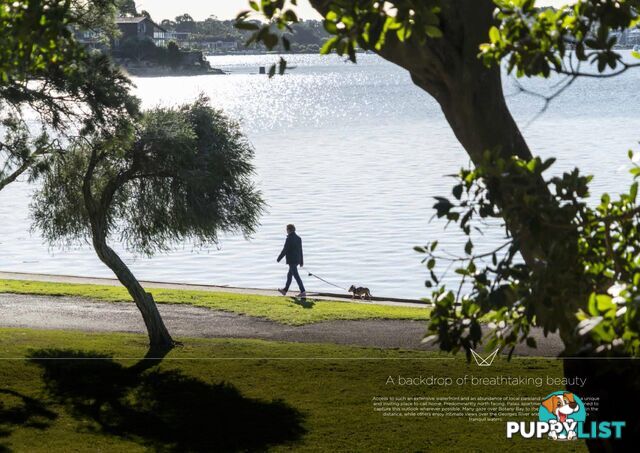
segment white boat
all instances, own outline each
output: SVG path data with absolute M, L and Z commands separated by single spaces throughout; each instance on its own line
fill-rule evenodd
M 640 44 L 638 44 L 634 46 L 633 49 L 634 52 L 640 52 Z

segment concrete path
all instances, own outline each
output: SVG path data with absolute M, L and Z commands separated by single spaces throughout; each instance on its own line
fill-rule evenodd
M 421 344 L 426 328 L 424 321 L 397 320 L 330 321 L 301 326 L 287 326 L 265 319 L 183 305 L 159 304 L 159 309 L 173 337 L 236 338 L 245 338 L 310 343 L 328 343 L 369 347 L 433 350 L 434 346 Z M 13 327 L 43 329 L 64 329 L 94 332 L 120 332 L 145 333 L 144 326 L 140 314 L 133 303 L 115 303 L 99 302 L 78 298 L 0 294 L 0 327 Z M 538 349 L 531 349 L 521 346 L 515 351 L 519 355 L 529 355 L 555 357 L 562 351 L 562 345 L 557 337 L 544 337 L 540 330 L 533 333 L 538 343 Z

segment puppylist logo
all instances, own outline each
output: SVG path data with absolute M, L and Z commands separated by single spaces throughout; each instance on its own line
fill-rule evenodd
M 525 422 L 507 421 L 507 438 L 511 439 L 515 435 L 525 438 L 541 438 L 546 437 L 552 440 L 565 441 L 580 439 L 607 439 L 611 438 L 618 439 L 622 437 L 622 430 L 625 425 L 625 421 L 593 421 L 586 424 L 586 409 L 581 399 L 575 394 L 564 391 L 558 391 L 545 396 L 539 408 L 537 422 Z

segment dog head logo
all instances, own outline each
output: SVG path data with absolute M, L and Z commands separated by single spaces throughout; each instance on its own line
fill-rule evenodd
M 579 410 L 578 404 L 575 400 L 573 393 L 565 393 L 551 396 L 542 402 L 542 406 L 547 409 L 551 413 L 556 415 L 558 421 L 562 423 L 566 421 L 569 415 L 573 414 Z
M 541 439 L 546 438 L 556 441 L 570 441 L 578 439 L 620 439 L 627 422 L 619 420 L 612 421 L 604 420 L 586 422 L 587 410 L 582 400 L 573 393 L 562 390 L 548 395 L 541 400 L 538 412 L 538 421 L 523 421 L 507 420 L 506 425 L 506 436 L 508 440 L 517 436 L 527 439 Z
M 583 404 L 579 397 L 570 392 L 560 391 L 548 395 L 541 403 L 539 411 L 539 419 L 553 425 L 557 425 L 555 429 L 550 430 L 549 437 L 554 440 L 573 440 L 577 438 L 576 430 L 578 422 L 584 422 L 586 418 L 586 412 Z

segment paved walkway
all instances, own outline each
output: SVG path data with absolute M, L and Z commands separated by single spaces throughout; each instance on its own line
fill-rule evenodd
M 185 305 L 159 304 L 159 309 L 173 337 L 236 338 L 248 338 L 309 343 L 328 343 L 383 348 L 421 349 L 426 350 L 435 348 L 421 343 L 425 330 L 425 322 L 408 320 L 369 320 L 324 322 L 300 326 L 288 326 L 264 319 Z M 5 294 L 0 294 L 0 327 L 13 327 L 43 329 L 64 329 L 95 332 L 120 332 L 145 333 L 144 326 L 140 314 L 133 303 L 117 303 L 99 302 L 78 298 Z M 533 332 L 538 344 L 538 349 L 532 349 L 522 346 L 516 350 L 516 355 L 557 356 L 563 348 L 557 337 L 544 337 L 540 330 Z

